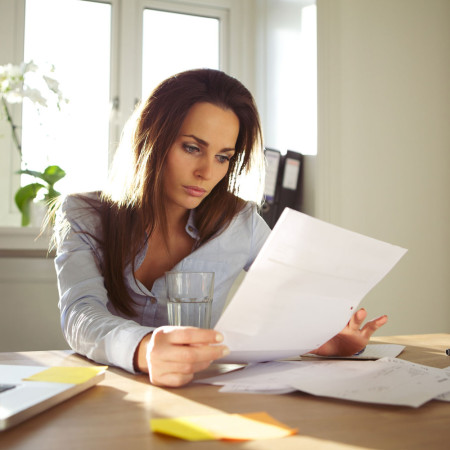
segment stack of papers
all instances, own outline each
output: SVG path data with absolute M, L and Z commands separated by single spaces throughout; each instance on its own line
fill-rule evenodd
M 298 390 L 310 394 L 360 402 L 418 407 L 432 399 L 450 401 L 450 366 L 446 369 L 438 369 L 390 357 L 386 357 L 375 361 L 314 360 L 288 361 L 249 364 L 246 368 L 215 377 L 200 380 L 196 382 L 223 386 L 221 392 L 258 393 L 286 393 Z
M 405 253 L 405 249 L 346 230 L 290 209 L 286 208 L 281 216 L 233 298 L 215 326 L 224 336 L 224 343 L 232 352 L 220 362 L 244 363 L 277 360 L 307 353 L 319 347 L 341 331 L 346 325 L 362 299 L 393 267 Z

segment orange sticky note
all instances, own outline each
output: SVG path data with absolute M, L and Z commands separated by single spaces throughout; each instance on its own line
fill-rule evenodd
M 105 366 L 92 366 L 88 367 L 51 367 L 24 379 L 24 381 L 33 381 L 50 382 L 70 384 L 82 384 L 100 373 L 104 372 L 109 367 Z
M 285 430 L 288 432 L 288 435 L 292 435 L 297 433 L 299 429 L 293 428 L 291 428 L 280 422 L 265 412 L 258 412 L 254 413 L 249 413 L 243 414 L 241 415 L 250 419 L 257 420 L 264 423 L 270 424 Z
M 247 414 L 217 414 L 197 416 L 188 416 L 170 419 L 152 419 L 150 423 L 152 431 L 166 434 L 188 440 L 205 440 L 209 439 L 236 440 L 246 440 L 271 439 L 285 437 L 296 433 L 298 430 L 290 428 L 279 422 L 264 412 Z

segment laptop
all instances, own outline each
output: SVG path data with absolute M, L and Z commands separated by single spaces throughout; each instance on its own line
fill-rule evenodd
M 0 432 L 18 424 L 94 386 L 104 379 L 107 367 L 55 367 L 8 365 L 0 365 Z

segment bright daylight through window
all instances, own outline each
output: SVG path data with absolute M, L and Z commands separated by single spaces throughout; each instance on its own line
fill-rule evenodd
M 149 9 L 144 11 L 143 42 L 142 93 L 144 99 L 157 84 L 169 76 L 184 70 L 203 67 L 219 69 L 219 19 L 184 14 L 159 11 Z
M 262 119 L 266 146 L 284 152 L 288 149 L 307 154 L 316 154 L 316 12 L 314 0 L 268 1 L 263 9 L 262 3 L 226 2 L 219 0 L 138 0 L 20 0 L 5 0 L 6 13 L 0 33 L 5 42 L 17 42 L 1 50 L 0 66 L 32 61 L 41 70 L 56 69 L 48 74 L 58 82 L 64 99 L 59 110 L 55 101 L 48 101 L 48 107 L 37 107 L 37 103 L 26 99 L 10 108 L 18 140 L 22 147 L 22 165 L 11 131 L 11 123 L 2 120 L 0 134 L 4 138 L 0 152 L 6 162 L 0 170 L 0 226 L 20 226 L 21 215 L 14 199 L 19 187 L 41 181 L 28 175 L 17 175 L 19 168 L 42 172 L 47 166 L 60 166 L 67 174 L 53 186 L 62 194 L 101 189 L 105 185 L 109 166 L 118 144 L 121 130 L 136 101 L 147 96 L 158 83 L 169 76 L 187 69 L 205 67 L 224 70 L 242 80 L 255 96 Z M 254 30 L 250 33 L 248 24 L 255 22 Z M 38 198 L 44 196 L 44 189 L 39 191 Z M 24 15 L 18 6 L 24 4 Z M 5 27 L 11 20 L 14 27 Z
M 54 67 L 56 71 L 51 75 L 59 81 L 59 87 L 67 100 L 59 109 L 51 106 L 37 109 L 34 103 L 27 101 L 23 103 L 21 135 L 22 147 L 22 169 L 42 171 L 49 165 L 59 165 L 67 175 L 56 184 L 56 189 L 63 193 L 101 189 L 107 179 L 108 165 L 118 141 L 111 142 L 110 121 L 115 112 L 111 108 L 111 77 L 118 76 L 110 71 L 115 69 L 110 60 L 116 49 L 111 47 L 111 42 L 120 35 L 119 30 L 112 28 L 112 5 L 104 2 L 73 0 L 27 0 L 25 14 L 24 61 L 32 61 L 39 66 Z M 178 13 L 144 9 L 142 13 L 143 26 L 142 43 L 142 98 L 146 97 L 157 84 L 168 76 L 183 70 L 200 67 L 219 68 L 219 19 Z M 29 175 L 22 175 L 21 186 L 37 181 Z M 140 69 L 136 66 L 129 71 Z M 121 117 L 123 123 L 127 117 Z
M 38 115 L 35 106 L 24 102 L 22 128 L 23 159 L 27 166 L 39 171 L 51 164 L 58 164 L 68 175 L 57 184 L 58 191 L 66 192 L 81 190 L 92 190 L 100 188 L 106 179 L 108 158 L 110 79 L 111 4 L 70 0 L 35 0 L 26 2 L 24 61 L 32 60 L 37 64 L 50 64 L 55 66 L 55 77 L 60 81 L 60 88 L 68 101 L 59 111 L 54 108 L 43 108 Z

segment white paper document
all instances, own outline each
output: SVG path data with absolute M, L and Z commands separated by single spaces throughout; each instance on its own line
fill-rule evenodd
M 364 351 L 354 355 L 345 357 L 335 356 L 325 357 L 312 354 L 308 354 L 304 356 L 316 358 L 339 359 L 369 360 L 375 360 L 380 359 L 384 357 L 396 357 L 404 350 L 405 346 L 396 344 L 368 344 L 364 350 Z
M 201 383 L 223 385 L 222 392 L 256 393 L 268 393 L 290 392 L 297 390 L 315 395 L 362 402 L 417 407 L 432 399 L 442 397 L 443 401 L 450 387 L 450 374 L 443 369 L 438 369 L 393 358 L 383 358 L 376 361 L 350 361 L 322 360 L 280 361 L 252 364 L 241 370 L 197 381 Z
M 233 298 L 214 328 L 224 334 L 225 344 L 230 348 L 231 354 L 219 361 L 242 363 L 274 360 L 307 353 L 317 348 L 341 331 L 345 326 L 363 298 L 393 267 L 405 253 L 405 249 L 352 232 L 286 208 L 274 228 Z
M 450 388 L 450 377 L 441 369 L 425 366 L 394 358 L 384 358 L 376 361 L 368 361 L 358 364 L 364 364 L 364 370 L 359 369 L 356 361 L 340 361 L 328 362 L 332 367 L 309 367 L 292 385 L 299 390 L 312 394 L 356 401 L 384 404 L 418 407 L 446 391 Z M 354 372 L 347 372 L 349 362 L 353 366 Z M 327 364 L 327 361 L 317 361 L 316 363 Z M 333 371 L 331 376 L 329 370 Z M 340 363 L 341 367 L 337 367 Z
M 449 391 L 447 392 L 446 392 L 437 396 L 436 399 L 438 400 L 450 402 L 450 391 Z M 445 369 L 442 369 L 445 371 L 446 375 L 450 377 L 450 366 Z

